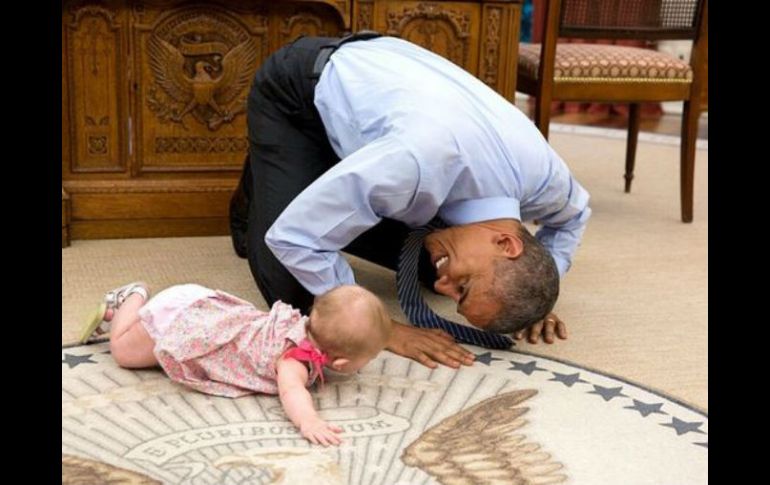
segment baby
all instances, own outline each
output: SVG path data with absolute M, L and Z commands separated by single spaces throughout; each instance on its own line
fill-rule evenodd
M 128 369 L 161 366 L 171 379 L 202 392 L 227 397 L 237 397 L 257 392 L 278 395 L 288 418 L 312 444 L 339 445 L 341 428 L 324 421 L 318 416 L 307 388 L 319 377 L 323 383 L 324 366 L 342 373 L 353 373 L 364 366 L 384 348 L 390 336 L 391 320 L 381 301 L 372 293 L 359 286 L 340 286 L 316 298 L 309 317 L 302 316 L 299 311 L 278 300 L 268 312 L 261 311 L 248 302 L 227 293 L 193 284 L 171 286 L 150 299 L 146 283 L 137 282 L 110 291 L 81 333 L 81 342 L 86 343 L 92 336 L 110 332 L 110 351 L 117 364 Z

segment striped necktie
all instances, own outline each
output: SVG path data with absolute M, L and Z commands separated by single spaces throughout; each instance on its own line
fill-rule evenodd
M 494 349 L 508 349 L 515 345 L 509 337 L 484 331 L 447 320 L 433 312 L 422 297 L 418 277 L 418 260 L 425 236 L 435 229 L 445 227 L 442 221 L 436 218 L 427 225 L 416 229 L 408 235 L 401 251 L 396 278 L 398 298 L 402 309 L 410 321 L 415 325 L 422 328 L 436 328 L 444 330 L 455 338 L 459 342 Z

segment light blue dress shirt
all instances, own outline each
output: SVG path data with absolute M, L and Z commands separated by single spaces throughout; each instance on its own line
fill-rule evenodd
M 315 89 L 315 101 L 332 147 L 342 160 L 300 193 L 287 207 L 266 234 L 266 243 L 273 253 L 307 290 L 316 295 L 343 284 L 354 283 L 353 271 L 338 251 L 385 217 L 399 220 L 413 227 L 424 225 L 438 214 L 449 226 L 505 218 L 529 221 L 536 219 L 542 226 L 535 236 L 551 251 L 562 277 L 569 267 L 591 212 L 588 192 L 573 178 L 568 168 L 528 118 L 520 110 L 470 74 L 436 54 L 399 38 L 386 37 L 344 44 L 330 58 Z

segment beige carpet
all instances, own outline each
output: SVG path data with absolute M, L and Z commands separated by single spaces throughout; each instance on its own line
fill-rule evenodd
M 233 400 L 206 396 L 174 385 L 158 370 L 130 371 L 116 367 L 103 344 L 62 348 L 62 483 L 187 483 L 191 484 L 290 483 L 361 484 L 403 485 L 420 483 L 450 485 L 531 483 L 612 484 L 706 483 L 708 454 L 707 329 L 707 150 L 697 151 L 695 223 L 679 223 L 677 147 L 646 142 L 639 145 L 634 193 L 622 194 L 623 140 L 554 133 L 552 141 L 592 196 L 594 215 L 573 266 L 564 281 L 558 313 L 568 323 L 569 339 L 550 346 L 519 343 L 515 352 L 500 352 L 468 347 L 479 356 L 474 366 L 456 371 L 444 367 L 434 371 L 387 352 L 353 378 L 334 378 L 314 397 L 323 416 L 344 428 L 345 446 L 328 450 L 308 446 L 288 423 L 275 396 L 254 396 Z M 227 237 L 78 241 L 62 252 L 62 344 L 72 344 L 81 318 L 97 303 L 106 289 L 141 278 L 157 289 L 177 283 L 195 282 L 232 292 L 267 308 L 253 284 L 246 262 L 234 256 Z M 351 259 L 359 281 L 383 297 L 394 317 L 404 319 L 397 305 L 393 273 L 358 259 Z M 431 294 L 432 305 L 443 315 L 456 317 L 451 303 Z

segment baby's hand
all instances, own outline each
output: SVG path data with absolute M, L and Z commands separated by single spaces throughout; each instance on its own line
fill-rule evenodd
M 314 418 L 303 423 L 300 428 L 300 431 L 303 437 L 315 444 L 320 444 L 324 446 L 334 445 L 338 445 L 343 441 L 336 435 L 344 430 L 340 427 L 326 422 L 318 418 Z

